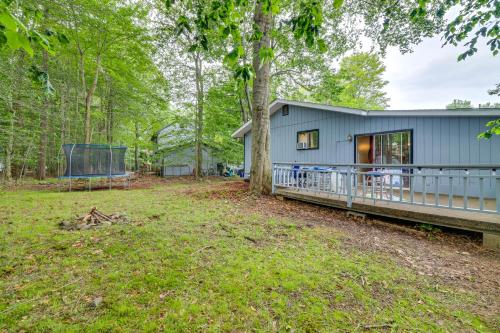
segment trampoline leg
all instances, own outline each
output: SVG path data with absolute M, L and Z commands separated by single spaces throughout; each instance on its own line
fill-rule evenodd
M 89 178 L 89 187 L 88 188 L 90 193 L 91 189 L 91 178 Z
M 110 176 L 109 181 L 109 190 L 111 190 L 112 186 L 112 179 Z
M 71 192 L 72 188 L 72 181 L 70 177 L 69 182 L 69 192 Z

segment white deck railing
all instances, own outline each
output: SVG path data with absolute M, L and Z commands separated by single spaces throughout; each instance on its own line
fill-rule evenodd
M 500 214 L 500 177 L 497 173 L 500 169 L 500 165 L 439 165 L 363 164 L 323 164 L 301 163 L 281 163 L 273 163 L 273 193 L 278 188 L 291 188 L 341 198 L 347 202 L 347 206 L 351 207 L 354 200 L 370 201 L 376 202 L 381 201 L 425 206 Z

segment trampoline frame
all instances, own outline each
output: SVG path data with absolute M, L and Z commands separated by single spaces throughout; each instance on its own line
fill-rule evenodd
M 130 181 L 132 173 L 125 170 L 125 173 L 121 174 L 112 174 L 113 158 L 113 151 L 112 153 L 113 148 L 128 148 L 125 146 L 119 146 L 103 145 L 81 144 L 72 144 L 72 145 L 69 157 L 69 164 L 66 168 L 70 171 L 68 176 L 61 175 L 61 165 L 58 166 L 58 190 L 61 191 L 60 185 L 60 181 L 67 179 L 69 179 L 69 192 L 73 191 L 72 190 L 72 179 L 88 179 L 88 190 L 91 191 L 92 179 L 109 179 L 109 190 L 113 189 L 112 188 L 112 180 L 116 178 L 125 178 L 124 184 L 124 188 L 130 189 Z M 78 145 L 93 146 L 108 146 L 110 153 L 109 174 L 105 175 L 101 174 L 71 175 L 72 165 L 72 157 L 74 148 Z M 61 151 L 65 151 L 64 150 L 62 145 L 58 153 L 58 164 L 62 163 L 61 162 Z M 126 169 L 126 163 L 125 166 Z

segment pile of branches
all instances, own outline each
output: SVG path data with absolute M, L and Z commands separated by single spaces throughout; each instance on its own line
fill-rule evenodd
M 130 221 L 125 214 L 116 213 L 109 215 L 107 215 L 99 211 L 98 211 L 96 207 L 92 207 L 90 211 L 84 216 L 78 217 L 71 221 L 63 221 L 59 223 L 61 229 L 68 230 L 84 230 L 92 228 L 106 225 L 110 225 L 120 223 L 125 223 Z

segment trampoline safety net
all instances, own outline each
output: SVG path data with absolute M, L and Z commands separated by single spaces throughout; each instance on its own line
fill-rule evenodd
M 126 175 L 125 164 L 125 154 L 127 147 L 123 146 L 116 146 L 93 144 L 64 144 L 62 147 L 65 155 L 66 167 L 63 177 L 111 177 L 115 176 Z

